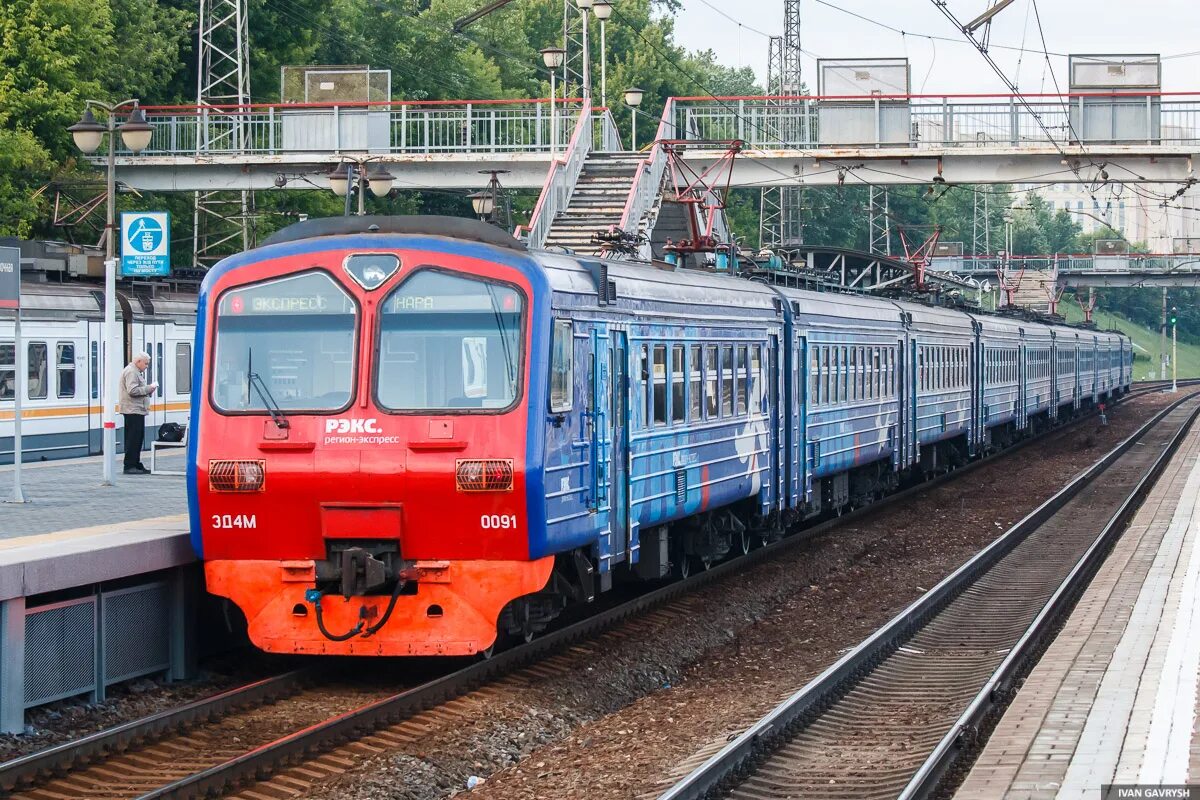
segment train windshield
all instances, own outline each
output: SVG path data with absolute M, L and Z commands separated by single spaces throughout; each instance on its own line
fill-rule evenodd
M 512 406 L 518 397 L 522 346 L 523 295 L 510 285 L 424 268 L 393 290 L 384 301 L 380 321 L 377 399 L 381 407 L 393 411 L 502 410 Z
M 353 383 L 357 309 L 354 300 L 324 272 L 311 272 L 226 291 L 218 305 L 212 396 L 216 408 L 232 412 L 265 412 L 273 402 L 282 410 L 334 411 L 349 405 Z

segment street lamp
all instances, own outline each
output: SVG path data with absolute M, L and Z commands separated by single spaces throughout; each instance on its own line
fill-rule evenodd
M 582 69 L 583 93 L 585 103 L 591 103 L 592 89 L 590 69 L 589 35 L 588 12 L 595 4 L 596 0 L 575 0 L 577 6 L 581 13 L 582 19 L 582 56 L 583 60 Z
M 502 174 L 507 174 L 508 170 L 481 170 L 479 174 L 486 174 L 490 176 L 487 186 L 481 191 L 468 195 L 474 212 L 479 219 L 500 227 L 499 211 L 501 204 L 500 193 L 502 189 L 498 176 Z
M 631 109 L 632 125 L 632 150 L 636 152 L 637 148 L 636 142 L 637 108 L 641 105 L 644 95 L 644 90 L 634 87 L 624 91 L 624 103 Z
M 613 5 L 607 0 L 596 0 L 593 7 L 593 11 L 600 23 L 601 47 L 601 105 L 607 105 L 606 81 L 606 40 L 605 23 L 612 16 L 614 9 Z
M 118 131 L 125 147 L 136 154 L 148 147 L 154 128 L 147 122 L 137 99 L 128 99 L 113 105 L 88 99 L 80 121 L 68 128 L 77 147 L 85 154 L 95 153 L 101 146 L 104 133 L 108 134 L 106 194 L 107 215 L 105 229 L 106 258 L 105 263 L 104 347 L 107 358 L 102 385 L 103 456 L 102 461 L 103 485 L 112 485 L 115 465 L 116 433 L 115 408 L 118 393 L 117 382 L 120 356 L 121 344 L 117 335 L 116 303 L 115 174 L 115 139 Z M 116 124 L 118 110 L 131 106 L 127 121 L 120 125 Z M 97 121 L 92 110 L 93 106 L 105 112 L 107 121 L 103 124 Z
M 564 48 L 548 47 L 540 51 L 544 65 L 550 70 L 550 143 L 552 156 L 557 155 L 558 126 L 555 96 L 556 92 L 556 72 L 563 64 L 566 52 Z
M 345 198 L 344 216 L 350 216 L 350 203 L 352 191 L 357 193 L 358 199 L 357 216 L 365 216 L 365 194 L 368 189 L 375 197 L 385 197 L 391 190 L 395 178 L 382 167 L 370 172 L 365 167 L 366 160 L 356 163 L 348 162 L 343 166 L 334 167 L 326 176 L 331 189 L 336 196 Z

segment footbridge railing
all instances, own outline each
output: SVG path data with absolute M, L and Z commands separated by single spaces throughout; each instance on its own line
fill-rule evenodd
M 1100 144 L 1159 145 L 1186 145 L 1200 142 L 1200 92 L 1095 92 L 1091 93 L 1003 95 L 999 94 L 940 95 L 808 96 L 770 97 L 766 96 L 676 97 L 669 125 L 672 138 L 716 140 L 740 139 L 751 147 L 767 149 L 803 149 L 846 146 L 929 148 L 997 146 L 1014 148 Z
M 238 106 L 143 106 L 148 122 L 154 127 L 151 143 L 140 155 L 193 155 L 199 150 L 210 155 L 282 155 L 290 153 L 325 153 L 358 152 L 414 154 L 550 152 L 556 142 L 560 150 L 575 127 L 583 101 L 576 99 L 557 101 L 552 115 L 549 99 L 532 100 L 395 101 L 330 104 L 254 104 Z M 557 126 L 557 135 L 552 137 L 552 117 Z

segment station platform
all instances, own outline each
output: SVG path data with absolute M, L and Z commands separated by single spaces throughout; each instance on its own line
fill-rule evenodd
M 100 456 L 25 464 L 22 469 L 23 493 L 28 502 L 22 504 L 0 503 L 0 540 L 96 525 L 116 523 L 186 513 L 187 502 L 184 478 L 176 475 L 123 475 L 119 458 L 113 486 L 101 486 L 102 466 Z M 13 466 L 0 466 L 0 501 L 12 498 Z M 159 465 L 172 471 L 182 471 L 185 457 L 181 450 L 158 456 Z
M 201 589 L 189 536 L 184 478 L 174 475 L 118 475 L 113 486 L 101 486 L 101 463 L 96 457 L 25 465 L 22 472 L 26 504 L 0 503 L 0 733 L 21 732 L 25 708 L 80 694 L 103 700 L 107 685 L 161 671 L 180 678 L 192 670 L 190 611 Z M 12 467 L 0 468 L 0 500 L 12 497 Z M 181 471 L 184 455 L 160 456 L 163 467 Z
M 1065 624 L 1014 698 L 955 796 L 960 800 L 1028 799 L 1089 800 L 1102 797 L 1102 787 L 1116 784 L 1161 787 L 1200 783 L 1200 543 L 1200 427 L 1191 430 L 1085 592 Z

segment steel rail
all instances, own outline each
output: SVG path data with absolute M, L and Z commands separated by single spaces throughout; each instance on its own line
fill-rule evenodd
M 462 694 L 488 678 L 508 672 L 540 656 L 613 625 L 633 615 L 763 560 L 925 491 L 931 490 L 1044 438 L 1032 437 L 952 471 L 912 486 L 869 505 L 800 530 L 780 540 L 641 596 L 634 601 L 598 614 L 499 655 L 282 738 L 232 760 L 152 792 L 144 797 L 184 797 L 208 791 L 208 787 L 231 783 L 290 760 L 295 752 L 320 750 L 347 736 L 359 735 L 375 727 L 394 722 Z M 97 760 L 253 705 L 265 704 L 294 693 L 318 678 L 318 669 L 301 669 L 258 681 L 7 761 L 0 764 L 0 792 L 38 783 L 44 777 L 85 766 Z M 1160 390 L 1170 382 L 1134 383 L 1134 389 L 1116 402 Z M 1061 433 L 1094 416 L 1091 412 L 1052 429 L 1046 435 Z M 1183 387 L 1200 381 L 1179 381 Z
M 1046 501 L 831 666 L 735 738 L 730 744 L 659 796 L 659 800 L 696 800 L 716 794 L 722 787 L 752 773 L 756 763 L 787 742 L 788 738 L 837 703 L 838 699 L 927 624 L 949 604 L 1118 460 L 1176 409 L 1188 402 L 1198 402 L 1195 394 L 1184 396 L 1158 413 Z M 990 689 L 1002 690 L 1042 637 L 1027 635 L 1020 640 L 1021 652 L 1013 649 L 985 691 L 986 699 L 973 704 L 936 749 L 937 762 L 921 769 L 913 796 L 926 796 L 936 785 L 936 780 L 968 737 L 973 725 L 993 708 L 998 695 Z M 1061 611 L 1063 600 L 1090 573 L 1080 566 L 1095 567 L 1105 548 L 1099 540 L 1109 541 L 1159 474 L 1200 412 L 1200 402 L 1120 507 L 1069 576 L 1071 587 L 1061 586 L 1051 599 Z M 1033 625 L 1043 635 L 1054 615 L 1039 614 Z M 1143 394 L 1157 389 L 1148 387 Z
M 306 683 L 314 679 L 315 669 L 300 669 L 264 679 L 128 722 L 20 757 L 0 764 L 0 791 L 10 791 L 66 769 L 83 766 L 99 758 L 126 750 L 134 745 L 159 739 L 163 736 L 249 706 L 266 704 L 295 693 Z

